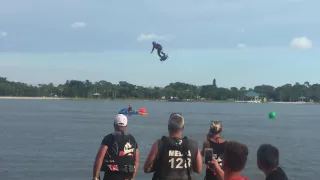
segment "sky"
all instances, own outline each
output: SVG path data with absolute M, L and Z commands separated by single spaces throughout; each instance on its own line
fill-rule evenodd
M 115 83 L 122 81 L 145 86 L 164 86 L 172 82 L 179 81 L 198 85 L 211 84 L 214 77 L 219 87 L 254 87 L 255 85 L 266 84 L 277 86 L 289 83 L 302 82 L 319 83 L 320 77 L 318 71 L 320 64 L 320 23 L 319 0 L 270 0 L 266 1 L 248 0 L 203 0 L 199 1 L 189 0 L 163 0 L 159 1 L 141 0 L 132 1 L 74 0 L 12 0 L 8 1 L 0 0 L 0 76 L 5 77 L 13 81 L 21 81 L 32 84 L 49 83 L 59 84 L 71 79 L 96 81 L 105 80 Z M 162 44 L 164 52 L 169 54 L 169 59 L 161 63 L 155 52 L 150 54 L 152 41 L 156 41 Z

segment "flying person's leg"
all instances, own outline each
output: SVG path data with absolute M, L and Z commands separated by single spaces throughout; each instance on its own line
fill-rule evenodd
M 160 53 L 163 57 L 164 56 L 166 55 L 161 49 Z
M 162 58 L 161 54 L 161 50 L 159 49 L 157 49 L 157 53 L 160 58 Z

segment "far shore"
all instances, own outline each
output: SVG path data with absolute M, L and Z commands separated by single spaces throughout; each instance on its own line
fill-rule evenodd
M 12 96 L 0 96 L 0 100 L 3 99 L 10 99 L 15 100 L 13 99 L 20 100 L 107 100 L 126 101 L 155 101 L 164 102 L 168 102 L 168 100 L 158 99 L 142 99 L 134 98 L 136 99 L 127 98 L 129 99 L 123 98 L 112 99 L 108 98 L 84 98 L 66 97 L 30 97 Z M 182 101 L 185 102 L 199 102 L 216 103 L 234 103 L 234 101 L 226 100 L 195 100 L 191 101 Z
M 87 101 L 94 100 L 92 101 L 99 100 L 97 101 L 102 100 L 108 101 L 106 100 L 125 101 L 150 101 L 165 102 L 169 102 L 171 101 L 160 99 L 139 99 L 137 98 L 133 99 L 127 98 L 129 99 L 123 98 L 112 99 L 108 98 L 85 98 L 65 97 L 31 97 L 11 96 L 0 96 L 0 100 L 8 99 L 9 100 L 83 100 L 81 101 L 89 100 Z M 257 102 L 245 101 L 241 101 L 221 100 L 193 100 L 191 101 L 181 101 L 184 102 L 193 102 L 212 103 L 249 103 L 249 104 L 253 103 L 255 104 Z M 256 104 L 260 104 L 270 103 L 279 104 L 318 104 L 320 103 L 312 102 L 260 102 Z
M 69 99 L 67 98 L 51 97 L 28 97 L 12 96 L 0 96 L 0 99 L 12 99 L 25 100 L 23 99 L 28 100 L 28 99 L 32 100 L 58 100 Z

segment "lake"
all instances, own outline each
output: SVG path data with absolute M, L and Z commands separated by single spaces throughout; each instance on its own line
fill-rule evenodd
M 95 156 L 103 137 L 113 131 L 113 119 L 119 110 L 127 106 L 129 101 L 88 101 L 56 100 L 0 100 L 0 140 L 1 144 L 0 155 L 0 179 L 21 180 L 29 179 L 36 180 L 87 180 L 92 178 L 92 168 Z M 199 142 L 199 148 L 203 142 L 211 120 L 221 120 L 224 128 L 223 137 L 227 140 L 235 140 L 245 144 L 249 147 L 249 158 L 243 175 L 256 180 L 263 180 L 264 176 L 256 166 L 256 151 L 261 143 L 271 143 L 279 148 L 281 159 L 280 163 L 291 180 L 312 179 L 319 179 L 320 158 L 317 152 L 320 152 L 320 138 L 318 133 L 320 128 L 320 113 L 318 105 L 268 104 L 207 103 L 160 102 L 142 101 L 133 101 L 133 109 L 144 107 L 148 110 L 148 116 L 130 116 L 128 130 L 137 140 L 141 154 L 140 172 L 136 179 L 141 180 L 151 179 L 152 174 L 143 174 L 142 167 L 149 149 L 154 140 L 167 134 L 167 121 L 171 112 L 180 112 L 185 118 L 185 130 L 184 135 Z M 271 110 L 277 112 L 277 118 L 273 120 L 268 120 L 268 114 Z M 204 172 L 196 178 L 203 179 Z

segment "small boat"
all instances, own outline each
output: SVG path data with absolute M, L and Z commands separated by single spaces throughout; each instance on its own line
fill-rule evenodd
M 147 115 L 147 112 L 145 108 L 140 108 L 140 110 L 138 111 L 135 110 L 127 111 L 127 108 L 124 108 L 120 110 L 118 114 L 122 114 L 137 115 Z

